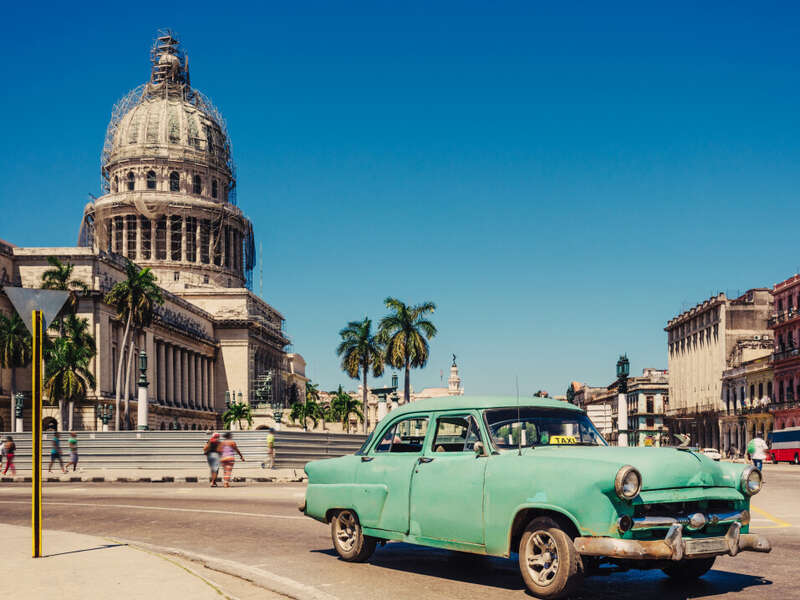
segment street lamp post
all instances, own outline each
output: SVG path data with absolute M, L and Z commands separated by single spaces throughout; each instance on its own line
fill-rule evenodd
M 282 407 L 276 402 L 272 407 L 273 411 L 273 417 L 275 421 L 275 427 L 277 431 L 281 431 L 281 423 L 283 411 Z
M 15 404 L 15 432 L 23 432 L 24 427 L 23 423 L 24 405 L 24 398 L 23 393 L 16 393 L 14 398 Z
M 148 382 L 146 377 L 147 365 L 147 354 L 142 350 L 139 354 L 138 358 L 140 375 L 137 384 L 138 388 L 137 405 L 137 430 L 149 430 L 148 419 L 149 421 L 149 410 L 147 392 Z
M 627 356 L 622 354 L 616 364 L 616 370 L 618 385 L 618 416 L 617 427 L 619 432 L 617 446 L 628 446 L 628 432 L 627 397 L 627 382 L 630 371 L 630 364 Z
M 108 405 L 104 404 L 99 406 L 97 413 L 102 422 L 102 432 L 109 432 L 109 423 L 113 416 L 114 410 L 113 405 Z

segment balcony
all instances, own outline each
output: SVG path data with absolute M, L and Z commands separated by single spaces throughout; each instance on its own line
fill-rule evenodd
M 800 355 L 800 349 L 796 348 L 788 348 L 772 354 L 772 361 L 775 362 L 786 360 L 788 360 L 799 355 Z
M 768 319 L 767 323 L 769 328 L 773 328 L 783 323 L 787 323 L 799 317 L 800 317 L 800 308 L 790 308 L 790 309 L 771 315 Z

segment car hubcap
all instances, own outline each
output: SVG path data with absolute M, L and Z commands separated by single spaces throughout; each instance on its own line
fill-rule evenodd
M 547 586 L 551 584 L 558 571 L 559 565 L 559 561 L 557 549 L 554 539 L 547 533 L 543 531 L 536 531 L 528 539 L 525 550 L 525 555 L 528 571 L 535 583 L 540 586 Z
M 343 511 L 336 517 L 335 534 L 339 545 L 344 552 L 350 552 L 356 543 L 357 533 L 357 524 L 356 519 L 353 513 L 349 511 Z

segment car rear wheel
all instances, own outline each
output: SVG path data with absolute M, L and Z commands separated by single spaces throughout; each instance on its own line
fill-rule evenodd
M 550 517 L 537 517 L 528 524 L 521 538 L 519 550 L 519 565 L 522 576 L 528 589 L 537 597 L 551 599 L 567 596 L 581 586 L 583 578 L 583 566 L 580 554 L 576 550 L 570 536 Z
M 714 564 L 716 556 L 707 558 L 685 559 L 676 562 L 662 569 L 665 574 L 674 579 L 680 581 L 687 581 L 697 579 L 705 574 L 711 569 Z
M 772 456 L 772 463 L 774 464 L 778 464 L 778 462 L 777 455 L 773 453 Z
M 797 454 L 795 454 L 793 460 L 793 464 L 797 465 L 800 464 L 800 456 Z
M 331 519 L 331 535 L 334 547 L 337 552 L 342 559 L 349 562 L 364 562 L 373 554 L 378 539 L 364 535 L 356 513 L 350 510 L 341 510 Z

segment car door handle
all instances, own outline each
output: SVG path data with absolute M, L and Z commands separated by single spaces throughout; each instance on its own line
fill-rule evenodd
M 368 456 L 361 456 L 361 461 L 364 462 L 368 462 L 372 461 L 374 457 Z
M 421 464 L 429 463 L 433 461 L 434 459 L 430 457 L 420 457 L 417 461 Z

